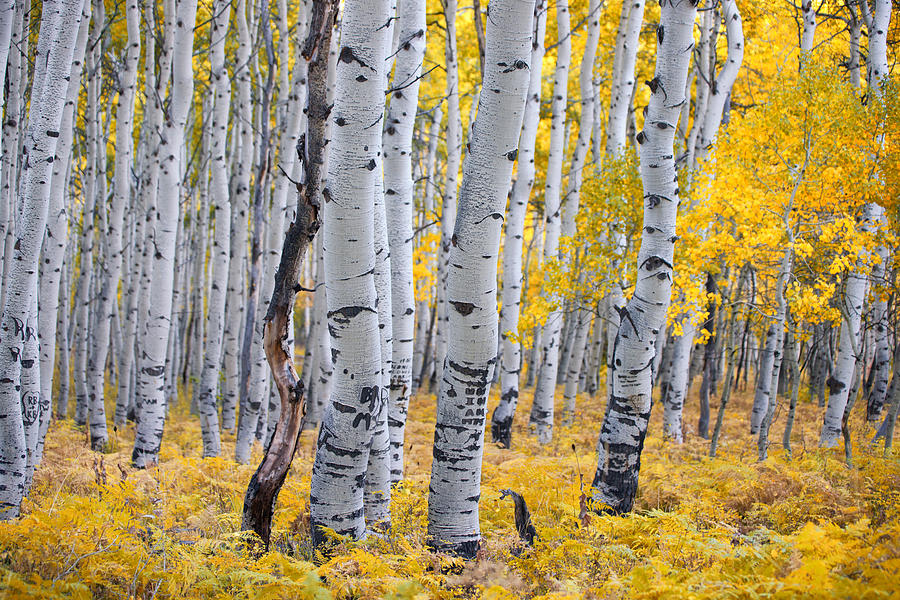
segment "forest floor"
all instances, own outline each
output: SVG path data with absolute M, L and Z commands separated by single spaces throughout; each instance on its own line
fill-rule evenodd
M 467 564 L 426 550 L 427 497 L 434 418 L 434 395 L 420 394 L 412 400 L 407 431 L 407 481 L 395 489 L 392 502 L 393 528 L 384 538 L 341 543 L 327 562 L 310 550 L 308 501 L 315 433 L 306 431 L 278 502 L 273 535 L 277 550 L 258 557 L 240 527 L 243 493 L 262 452 L 257 446 L 252 465 L 240 466 L 228 458 L 202 459 L 199 423 L 181 404 L 171 409 L 158 468 L 138 471 L 129 466 L 133 428 L 114 434 L 108 454 L 91 453 L 84 433 L 68 422 L 54 422 L 48 435 L 46 455 L 19 521 L 0 524 L 0 597 L 7 598 L 556 598 L 880 598 L 900 595 L 900 460 L 869 449 L 860 437 L 872 435 L 861 420 L 854 422 L 854 468 L 845 466 L 842 449 L 821 452 L 816 446 L 822 410 L 807 401 L 799 406 L 790 461 L 780 446 L 786 411 L 780 408 L 772 432 L 773 445 L 767 462 L 757 462 L 756 438 L 747 433 L 750 392 L 738 392 L 728 409 L 718 458 L 708 458 L 708 442 L 696 436 L 697 396 L 692 394 L 686 410 L 686 443 L 677 446 L 661 440 L 661 407 L 656 405 L 642 460 L 639 493 L 634 513 L 623 517 L 581 515 L 582 492 L 588 492 L 596 461 L 594 448 L 603 413 L 602 401 L 579 396 L 579 416 L 573 426 L 558 428 L 552 444 L 541 449 L 525 425 L 532 396 L 527 389 L 520 403 L 512 451 L 486 444 L 480 519 L 485 542 L 477 560 Z M 512 500 L 499 498 L 506 487 L 525 497 L 539 536 L 533 548 L 521 548 L 515 531 Z M 233 456 L 234 436 L 225 434 L 223 456 Z

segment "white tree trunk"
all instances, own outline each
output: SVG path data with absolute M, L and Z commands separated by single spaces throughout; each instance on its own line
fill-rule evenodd
M 212 284 L 209 297 L 206 331 L 207 335 L 197 403 L 201 426 L 203 445 L 203 456 L 218 456 L 220 452 L 219 419 L 216 399 L 222 364 L 222 350 L 225 326 L 225 310 L 229 268 L 231 240 L 231 205 L 228 192 L 228 172 L 226 156 L 226 142 L 231 93 L 231 84 L 225 65 L 225 44 L 228 32 L 231 11 L 228 0 L 219 0 L 214 4 L 210 35 L 210 80 L 213 85 L 214 101 L 211 118 L 210 160 L 211 164 L 211 191 L 215 213 L 215 229 L 211 252 L 212 272 Z
M 777 329 L 774 323 L 769 323 L 766 334 L 765 345 L 760 351 L 759 365 L 757 371 L 754 401 L 751 411 L 750 424 L 750 433 L 755 436 L 758 432 L 770 401 L 770 385 L 778 334 Z
M 545 261 L 554 261 L 558 258 L 561 229 L 561 184 L 566 135 L 566 117 L 568 77 L 571 54 L 570 19 L 567 0 L 559 0 L 556 5 L 557 17 L 557 55 L 554 79 L 550 141 L 544 196 L 545 233 L 543 254 Z M 542 332 L 541 361 L 529 422 L 536 424 L 539 444 L 547 444 L 553 439 L 554 400 L 559 360 L 560 331 L 564 313 L 561 297 L 543 289 L 542 293 L 555 308 L 547 316 Z
M 43 3 L 40 36 L 47 40 L 46 76 L 41 81 L 35 73 L 25 138 L 24 152 L 28 155 L 22 170 L 21 225 L 12 254 L 5 256 L 11 262 L 0 331 L 4 334 L 0 340 L 0 413 L 5 417 L 0 428 L 0 519 L 16 518 L 25 492 L 29 448 L 26 447 L 25 430 L 39 417 L 33 410 L 23 413 L 23 404 L 20 392 L 22 364 L 26 342 L 37 335 L 37 315 L 34 310 L 38 284 L 38 262 L 49 206 L 50 182 L 77 35 L 82 14 L 83 2 L 78 0 Z
M 441 126 L 442 112 L 439 104 L 432 112 L 432 121 L 429 133 L 423 184 L 423 209 L 419 228 L 427 227 L 435 215 L 434 204 L 434 194 L 436 186 L 436 162 L 438 142 L 441 134 Z M 432 303 L 427 299 L 419 302 L 417 313 L 412 372 L 414 389 L 418 389 L 423 383 L 423 371 L 427 365 L 434 365 L 429 357 L 430 333 L 432 328 L 428 325 L 434 321 L 430 315 L 434 314 L 431 308 Z M 437 286 L 432 286 L 435 291 Z
M 128 0 L 125 7 L 127 35 L 126 52 L 118 80 L 120 84 L 116 115 L 116 141 L 114 187 L 106 239 L 105 267 L 97 309 L 96 329 L 94 333 L 95 353 L 92 357 L 93 366 L 89 374 L 89 396 L 92 400 L 91 421 L 91 446 L 98 451 L 107 443 L 106 421 L 104 408 L 105 390 L 105 371 L 108 355 L 111 323 L 114 319 L 122 267 L 124 212 L 131 199 L 131 172 L 133 165 L 133 138 L 134 108 L 140 51 L 140 10 L 136 0 Z
M 863 307 L 867 289 L 867 277 L 858 266 L 854 271 L 850 272 L 846 277 L 842 302 L 842 318 L 840 332 L 840 343 L 831 384 L 828 402 L 820 435 L 820 446 L 833 447 L 837 444 L 841 431 L 841 422 L 848 399 L 851 381 L 858 357 L 853 349 L 859 347 L 859 334 Z M 871 232 L 885 213 L 880 206 L 871 203 L 864 206 L 859 229 L 865 233 Z
M 580 103 L 579 133 L 570 165 L 566 197 L 562 209 L 562 235 L 569 238 L 575 234 L 575 220 L 579 209 L 580 193 L 587 154 L 590 149 L 594 121 L 593 116 L 594 94 L 592 78 L 596 52 L 599 39 L 600 15 L 603 4 L 602 0 L 590 0 L 588 7 L 588 21 L 587 34 L 579 73 Z
M 42 249 L 44 261 L 40 274 L 38 335 L 41 346 L 40 362 L 41 384 L 41 399 L 49 404 L 52 396 L 56 350 L 57 326 L 59 321 L 60 283 L 62 276 L 62 267 L 68 243 L 68 183 L 75 113 L 79 92 L 81 88 L 81 75 L 90 20 L 91 5 L 87 1 L 84 6 L 77 36 L 57 146 L 50 188 L 48 219 Z M 42 430 L 39 438 L 44 438 L 49 422 L 49 415 L 42 415 Z M 68 378 L 68 370 L 59 372 L 62 378 Z M 67 298 L 70 290 L 64 287 L 63 292 Z M 41 461 L 38 455 L 36 463 Z
M 195 19 L 197 6 L 196 0 L 178 0 L 174 18 L 174 49 L 172 57 L 172 81 L 168 116 L 160 149 L 161 160 L 158 187 L 158 205 L 154 236 L 155 249 L 150 287 L 154 297 L 148 308 L 148 318 L 142 333 L 140 347 L 142 358 L 140 376 L 142 380 L 132 461 L 136 467 L 143 468 L 156 463 L 162 438 L 167 399 L 165 394 L 166 356 L 173 302 L 176 241 L 180 210 L 181 181 L 183 173 L 182 154 L 186 122 L 193 95 L 193 74 L 192 61 Z
M 444 14 L 446 25 L 446 40 L 445 55 L 447 114 L 445 184 L 443 198 L 441 220 L 441 238 L 438 263 L 438 269 L 435 334 L 435 351 L 434 356 L 435 378 L 439 383 L 443 378 L 443 370 L 447 352 L 449 311 L 447 303 L 447 285 L 453 229 L 457 218 L 458 189 L 458 177 L 461 160 L 462 142 L 462 130 L 459 101 L 459 71 L 455 22 L 457 7 L 457 0 L 445 0 L 444 5 Z
M 663 400 L 663 436 L 679 444 L 683 442 L 683 408 L 688 387 L 688 380 L 691 354 L 696 328 L 688 315 L 682 325 L 682 335 L 675 338 L 668 382 Z
M 27 85 L 24 62 L 27 65 L 27 31 L 24 19 L 25 5 L 24 0 L 18 0 L 15 4 L 10 42 L 10 48 L 21 47 L 20 51 L 10 52 L 6 68 L 7 74 L 5 84 L 8 88 L 6 92 L 5 117 L 2 122 L 2 140 L 0 140 L 0 177 L 2 184 L 0 191 L 0 251 L 3 257 L 2 272 L 0 279 L 0 307 L 5 305 L 12 254 L 16 231 L 16 221 L 15 216 L 18 203 L 18 164 L 24 124 L 21 120 L 21 107 L 25 102 L 23 91 Z
M 412 386 L 412 364 L 415 318 L 415 300 L 413 276 L 413 212 L 414 190 L 411 159 L 413 130 L 417 111 L 419 84 L 425 52 L 426 9 L 424 0 L 400 0 L 397 11 L 399 19 L 396 29 L 399 36 L 393 84 L 382 143 L 384 155 L 384 189 L 388 236 L 390 251 L 392 326 L 392 357 L 389 387 L 388 421 L 391 453 L 390 462 L 391 480 L 395 482 L 403 479 L 403 443 L 409 397 Z
M 593 483 L 594 499 L 616 513 L 629 512 L 633 505 L 640 465 L 640 458 L 650 413 L 652 385 L 651 370 L 657 336 L 665 324 L 665 317 L 671 298 L 673 258 L 679 197 L 674 156 L 674 140 L 693 44 L 692 33 L 697 7 L 689 0 L 674 0 L 662 5 L 660 24 L 657 31 L 657 62 L 655 76 L 648 83 L 651 93 L 643 130 L 639 133 L 641 174 L 644 188 L 644 218 L 637 264 L 638 274 L 634 294 L 621 312 L 622 320 L 611 354 L 612 384 L 608 407 L 598 440 L 598 467 Z
M 813 0 L 804 0 L 801 5 L 802 16 L 803 20 L 800 49 L 802 53 L 806 54 L 812 51 L 814 44 L 814 39 L 817 23 L 817 12 L 813 5 Z
M 245 263 L 248 251 L 251 169 L 253 158 L 253 126 L 251 98 L 250 66 L 252 41 L 247 21 L 246 0 L 239 0 L 235 5 L 236 21 L 238 36 L 237 60 L 238 70 L 233 74 L 237 90 L 237 105 L 234 111 L 233 128 L 237 138 L 237 144 L 233 159 L 232 229 L 226 312 L 229 316 L 225 323 L 224 344 L 224 355 L 225 377 L 222 395 L 222 427 L 229 431 L 235 429 L 235 413 L 239 404 L 240 370 L 239 361 L 243 335 L 253 335 L 242 331 L 245 320 Z M 242 463 L 242 448 L 249 449 L 257 427 L 261 398 L 251 398 L 241 412 L 237 430 L 236 456 Z
M 487 25 L 487 44 L 483 93 L 469 145 L 450 260 L 454 268 L 448 271 L 447 298 L 449 307 L 448 348 L 438 400 L 429 501 L 428 539 L 432 547 L 471 557 L 476 553 L 480 540 L 478 512 L 486 405 L 493 365 L 496 361 L 498 316 L 496 299 L 497 267 L 502 221 L 520 134 L 529 78 L 534 4 L 530 1 L 514 0 L 493 0 Z
M 784 294 L 792 268 L 793 254 L 792 244 L 793 240 L 789 232 L 790 241 L 785 249 L 776 283 L 775 291 L 777 304 L 775 319 L 773 325 L 775 329 L 775 342 L 773 356 L 773 364 L 769 383 L 768 404 L 764 418 L 760 424 L 758 442 L 758 457 L 760 461 L 764 461 L 768 458 L 769 432 L 775 413 L 777 403 L 778 383 L 785 349 L 784 345 L 787 310 L 787 301 Z M 791 216 L 789 207 L 785 221 Z
M 576 406 L 576 397 L 579 390 L 580 379 L 585 361 L 585 352 L 588 342 L 588 336 L 590 331 L 592 314 L 587 308 L 577 307 L 575 315 L 576 323 L 572 349 L 565 376 L 563 421 L 566 425 L 573 423 Z
M 502 303 L 499 328 L 501 340 L 500 375 L 500 401 L 492 416 L 491 432 L 493 441 L 510 448 L 512 425 L 518 401 L 521 358 L 521 344 L 517 341 L 523 281 L 522 258 L 524 231 L 529 201 L 535 178 L 535 153 L 536 137 L 540 120 L 542 70 L 547 9 L 544 0 L 537 0 L 534 12 L 533 39 L 530 63 L 530 80 L 519 144 L 516 180 L 513 184 L 509 202 L 509 208 L 505 228 L 503 255 Z
M 314 544 L 319 545 L 324 539 L 323 526 L 359 539 L 366 531 L 363 510 L 364 480 L 376 417 L 382 409 L 381 380 L 381 357 L 375 284 L 374 191 L 381 179 L 375 169 L 381 148 L 381 128 L 371 126 L 379 122 L 384 113 L 383 87 L 385 79 L 389 2 L 352 0 L 345 3 L 341 32 L 341 48 L 337 70 L 335 100 L 331 115 L 333 126 L 328 169 L 323 237 L 329 325 L 335 366 L 334 389 L 320 430 L 312 475 L 310 509 Z

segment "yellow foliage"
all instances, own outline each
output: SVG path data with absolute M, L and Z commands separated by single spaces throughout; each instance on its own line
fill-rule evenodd
M 805 401 L 798 408 L 793 462 L 773 447 L 767 463 L 756 463 L 755 439 L 744 432 L 752 394 L 739 391 L 730 404 L 717 459 L 708 458 L 708 444 L 687 427 L 685 444 L 676 446 L 663 440 L 657 410 L 644 448 L 640 486 L 634 513 L 621 517 L 580 512 L 595 464 L 593 447 L 604 408 L 599 400 L 579 395 L 579 412 L 572 426 L 557 425 L 557 434 L 549 447 L 540 447 L 521 417 L 514 429 L 513 450 L 485 447 L 481 511 L 484 548 L 473 563 L 429 552 L 426 546 L 427 495 L 434 421 L 434 396 L 413 397 L 408 428 L 407 479 L 392 491 L 392 530 L 357 543 L 341 538 L 329 558 L 313 552 L 309 540 L 309 480 L 316 437 L 306 431 L 277 504 L 273 525 L 273 551 L 259 556 L 252 536 L 239 531 L 243 495 L 254 467 L 238 465 L 226 458 L 202 459 L 198 420 L 182 409 L 172 409 L 158 467 L 139 472 L 128 465 L 132 428 L 114 438 L 110 454 L 91 453 L 83 433 L 66 421 L 52 424 L 45 459 L 19 521 L 0 524 L 0 596 L 12 598 L 336 598 L 718 598 L 727 596 L 789 598 L 884 597 L 897 590 L 900 553 L 900 463 L 858 446 L 855 469 L 847 469 L 837 455 L 814 448 L 820 410 Z M 527 501 L 539 537 L 533 548 L 522 548 L 515 532 L 512 503 L 499 497 L 505 487 L 519 491 Z M 527 415 L 532 395 L 523 389 L 518 415 Z M 686 404 L 685 423 L 695 422 L 696 401 Z M 863 419 L 851 423 L 855 438 L 866 434 Z M 235 438 L 225 433 L 224 456 L 230 456 Z

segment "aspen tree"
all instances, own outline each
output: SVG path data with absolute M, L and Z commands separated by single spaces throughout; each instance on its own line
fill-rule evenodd
M 436 382 L 441 382 L 447 350 L 447 343 L 449 312 L 446 293 L 449 264 L 453 230 L 457 215 L 458 193 L 458 181 L 462 148 L 462 129 L 459 100 L 459 68 L 457 52 L 456 25 L 457 0 L 442 0 L 446 31 L 445 59 L 447 112 L 445 181 L 441 217 L 441 237 L 438 262 L 434 361 Z
M 39 291 L 38 335 L 41 346 L 40 364 L 41 398 L 49 403 L 52 395 L 61 297 L 69 299 L 69 288 L 61 285 L 64 259 L 69 242 L 68 232 L 69 222 L 68 208 L 71 204 L 68 182 L 74 133 L 74 124 L 90 20 L 91 6 L 88 1 L 84 6 L 75 45 L 54 163 L 50 188 L 48 219 L 41 252 L 43 260 L 40 276 Z M 45 436 L 50 420 L 50 414 L 42 414 L 40 439 Z M 68 368 L 63 369 L 61 364 L 58 376 L 67 383 L 69 376 Z M 68 356 L 68 347 L 61 347 L 61 353 Z M 64 306 L 62 312 L 69 313 Z
M 551 110 L 551 134 L 544 195 L 545 234 L 543 252 L 545 262 L 558 260 L 561 226 L 562 196 L 561 189 L 562 169 L 565 150 L 568 76 L 571 56 L 570 19 L 567 0 L 559 0 L 556 5 L 557 21 L 557 54 Z M 530 418 L 530 422 L 536 424 L 539 444 L 547 444 L 552 440 L 554 411 L 554 399 L 559 360 L 560 333 L 564 312 L 560 304 L 562 300 L 559 296 L 542 291 L 555 308 L 549 313 L 542 328 L 541 343 L 541 360 Z
M 5 117 L 2 122 L 2 140 L 0 140 L 0 178 L 2 185 L 0 192 L 0 252 L 3 256 L 2 271 L 0 275 L 0 308 L 5 304 L 11 262 L 10 257 L 12 252 L 16 231 L 16 220 L 14 216 L 17 208 L 19 150 L 24 127 L 21 119 L 22 107 L 24 103 L 23 92 L 26 86 L 25 68 L 23 62 L 27 64 L 27 29 L 25 21 L 25 1 L 17 0 L 14 4 L 8 49 L 21 48 L 21 50 L 9 52 L 6 65 L 3 67 L 5 80 Z
M 106 444 L 107 436 L 105 412 L 103 408 L 105 393 L 105 371 L 109 350 L 110 329 L 118 299 L 118 290 L 122 272 L 123 232 L 125 210 L 131 199 L 131 176 L 133 149 L 134 108 L 140 52 L 140 11 L 136 0 L 127 0 L 125 8 L 127 35 L 126 52 L 120 74 L 116 116 L 116 141 L 114 187 L 106 237 L 105 267 L 97 307 L 96 328 L 94 332 L 95 352 L 91 360 L 93 364 L 89 374 L 89 395 L 92 399 L 91 442 L 93 448 L 98 451 Z
M 637 264 L 638 273 L 634 293 L 622 311 L 622 319 L 611 354 L 612 384 L 607 411 L 598 440 L 598 467 L 593 483 L 594 499 L 616 513 L 629 512 L 633 505 L 640 465 L 640 457 L 650 415 L 652 386 L 651 367 L 655 352 L 655 340 L 665 324 L 666 311 L 670 302 L 677 208 L 679 201 L 674 156 L 674 138 L 681 105 L 685 101 L 684 90 L 693 45 L 692 32 L 697 7 L 689 0 L 672 0 L 662 5 L 660 23 L 657 29 L 657 62 L 655 75 L 648 83 L 651 93 L 643 128 L 639 134 L 641 175 L 644 188 L 644 218 Z
M 521 357 L 521 345 L 516 338 L 520 313 L 523 274 L 522 257 L 524 230 L 529 201 L 535 178 L 535 145 L 540 118 L 542 71 L 547 10 L 545 0 L 539 0 L 535 3 L 529 86 L 519 143 L 516 179 L 512 187 L 504 235 L 502 304 L 499 327 L 501 342 L 500 373 L 500 402 L 492 415 L 491 432 L 493 441 L 509 448 L 511 444 L 512 424 L 518 400 Z
M 715 44 L 720 23 L 718 13 L 712 7 L 703 14 L 704 27 L 701 38 L 699 74 L 695 118 L 688 144 L 693 146 L 688 151 L 688 181 L 692 180 L 699 168 L 699 161 L 705 158 L 713 146 L 722 122 L 725 104 L 735 81 L 743 60 L 744 42 L 741 17 L 735 0 L 724 0 L 721 5 L 722 18 L 725 22 L 728 47 L 725 63 L 717 74 Z M 691 352 L 697 332 L 695 311 L 689 311 L 684 316 L 681 335 L 676 337 L 672 357 L 669 382 L 663 398 L 664 414 L 664 435 L 679 443 L 683 442 L 682 429 L 682 414 L 691 378 L 690 370 Z M 768 389 L 770 376 L 766 376 L 763 386 Z M 715 344 L 713 337 L 707 344 Z M 708 398 L 705 407 L 708 415 Z M 696 353 L 697 359 L 704 355 Z M 715 331 L 711 327 L 710 336 Z
M 34 449 L 26 447 L 25 431 L 39 416 L 33 411 L 24 412 L 20 391 L 24 348 L 30 337 L 37 337 L 37 313 L 33 311 L 38 289 L 38 261 L 49 207 L 50 183 L 76 40 L 84 4 L 81 0 L 43 3 L 38 47 L 46 50 L 45 71 L 35 70 L 23 149 L 27 156 L 22 172 L 20 228 L 16 233 L 16 242 L 6 259 L 11 262 L 0 329 L 0 411 L 5 417 L 0 428 L 0 519 L 18 518 L 20 504 L 26 492 L 28 456 Z
M 390 105 L 386 119 L 382 144 L 384 155 L 384 188 L 388 238 L 390 249 L 392 328 L 392 357 L 389 387 L 388 421 L 391 451 L 390 464 L 392 482 L 403 478 L 403 443 L 409 397 L 412 386 L 412 363 L 415 316 L 415 301 L 413 275 L 413 199 L 414 193 L 411 158 L 413 129 L 416 115 L 426 40 L 426 12 L 424 0 L 400 0 L 397 7 L 398 21 L 396 27 L 399 37 L 393 83 L 389 91 Z
M 447 282 L 447 300 L 449 307 L 448 347 L 438 397 L 429 501 L 428 539 L 432 547 L 473 558 L 480 543 L 478 509 L 487 397 L 497 348 L 496 270 L 505 205 L 518 144 L 529 81 L 534 3 L 530 1 L 512 0 L 493 0 L 487 25 L 484 88 L 469 144 L 452 247 Z
M 216 394 L 221 372 L 227 286 L 229 269 L 231 229 L 231 205 L 228 195 L 226 140 L 231 93 L 231 83 L 225 68 L 225 47 L 230 18 L 230 6 L 227 0 L 219 0 L 214 4 L 210 32 L 210 79 L 212 83 L 214 97 L 210 126 L 211 130 L 210 150 L 211 154 L 211 190 L 214 201 L 215 227 L 211 256 L 212 268 L 212 278 L 207 317 L 207 337 L 197 403 L 201 426 L 204 456 L 218 456 L 220 452 L 219 417 L 216 401 Z
M 593 127 L 594 95 L 592 78 L 595 58 L 600 32 L 600 14 L 603 4 L 600 0 L 591 0 L 588 5 L 587 24 L 587 34 L 579 72 L 579 84 L 580 94 L 579 103 L 581 111 L 579 119 L 579 133 L 572 155 L 565 199 L 562 206 L 561 225 L 561 234 L 565 237 L 572 237 L 575 233 L 575 219 L 579 210 L 580 194 L 587 154 L 590 149 L 592 133 L 599 136 L 599 131 L 595 132 Z M 579 317 L 576 322 L 580 323 L 584 320 Z M 594 156 L 595 162 L 600 157 Z
M 440 136 L 442 112 L 439 104 L 432 111 L 425 162 L 423 186 L 423 205 L 422 221 L 419 225 L 420 229 L 427 227 L 429 220 L 436 214 L 434 204 L 434 196 L 436 184 L 437 149 Z M 429 365 L 433 366 L 433 362 L 430 358 L 431 332 L 432 334 L 435 311 L 431 309 L 431 304 L 427 298 L 419 302 L 416 315 L 418 315 L 415 334 L 412 373 L 412 389 L 418 389 L 421 385 L 424 378 L 422 373 Z
M 333 137 L 330 141 L 327 184 L 322 193 L 325 200 L 323 241 L 328 320 L 335 363 L 334 388 L 320 430 L 312 475 L 310 506 L 314 545 L 324 542 L 323 526 L 359 539 L 364 534 L 366 525 L 363 513 L 364 478 L 377 415 L 382 409 L 380 344 L 374 275 L 375 256 L 374 235 L 374 189 L 381 181 L 375 169 L 381 148 L 381 129 L 371 125 L 380 121 L 384 113 L 383 87 L 385 79 L 389 10 L 388 0 L 370 1 L 354 0 L 345 4 L 341 28 L 341 47 L 336 75 L 336 90 L 331 116 Z
M 619 24 L 613 69 L 613 79 L 610 94 L 610 103 L 606 131 L 605 158 L 607 162 L 621 158 L 626 146 L 626 132 L 628 112 L 631 104 L 635 86 L 635 69 L 638 46 L 645 5 L 644 0 L 623 0 Z M 612 350 L 620 323 L 620 311 L 625 304 L 621 278 L 616 278 L 612 281 L 610 292 L 606 300 L 607 340 L 607 348 Z M 613 236 L 617 247 L 617 256 L 624 254 L 625 237 L 619 232 L 613 232 Z M 607 396 L 612 391 L 612 365 L 607 365 Z M 599 149 L 599 135 L 595 135 L 595 154 Z M 612 352 L 608 350 L 607 360 L 612 357 Z
M 183 170 L 182 153 L 185 128 L 193 93 L 193 71 L 191 61 L 193 51 L 194 27 L 197 5 L 196 0 L 179 0 L 176 5 L 174 41 L 172 60 L 172 81 L 169 110 L 160 149 L 161 156 L 157 215 L 154 234 L 155 251 L 151 279 L 154 301 L 149 304 L 147 320 L 140 341 L 142 359 L 140 373 L 142 381 L 132 461 L 136 467 L 144 468 L 157 461 L 163 432 L 167 399 L 165 395 L 166 355 L 173 301 L 175 245 L 180 213 L 179 207 Z
M 232 229 L 226 311 L 230 318 L 226 319 L 223 350 L 225 371 L 222 398 L 222 425 L 225 430 L 235 429 L 235 412 L 239 404 L 240 371 L 240 351 L 243 334 L 253 335 L 244 331 L 242 327 L 245 321 L 245 263 L 248 243 L 251 175 L 250 169 L 253 161 L 253 112 L 251 102 L 250 62 L 253 43 L 248 25 L 247 4 L 245 0 L 240 0 L 234 5 L 238 42 L 236 53 L 237 63 L 233 77 L 237 91 L 236 98 L 237 104 L 233 112 L 234 129 L 232 133 L 237 145 L 232 157 L 233 162 Z M 260 398 L 248 398 L 245 406 L 241 406 L 240 419 L 237 424 L 236 457 L 240 463 L 243 451 L 248 453 L 259 420 Z
M 836 446 L 841 430 L 841 424 L 849 399 L 850 385 L 857 360 L 861 359 L 857 352 L 863 307 L 869 282 L 861 263 L 848 274 L 845 280 L 841 311 L 840 341 L 825 414 L 820 436 L 820 446 L 831 447 Z M 892 4 L 889 0 L 876 0 L 874 13 L 869 17 L 869 51 L 867 63 L 867 79 L 871 93 L 878 96 L 882 95 L 882 85 L 888 74 L 887 51 L 887 33 L 890 21 Z M 859 226 L 860 232 L 871 233 L 884 217 L 884 208 L 870 201 L 863 208 Z M 864 14 L 868 11 L 867 3 Z M 860 256 L 860 263 L 864 257 Z

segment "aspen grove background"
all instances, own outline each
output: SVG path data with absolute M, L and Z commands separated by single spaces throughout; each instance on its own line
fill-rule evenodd
M 0 598 L 889 598 L 900 593 L 900 462 L 892 448 L 900 401 L 900 289 L 893 260 L 900 243 L 900 23 L 891 0 L 179 0 L 3 0 L 0 14 Z

